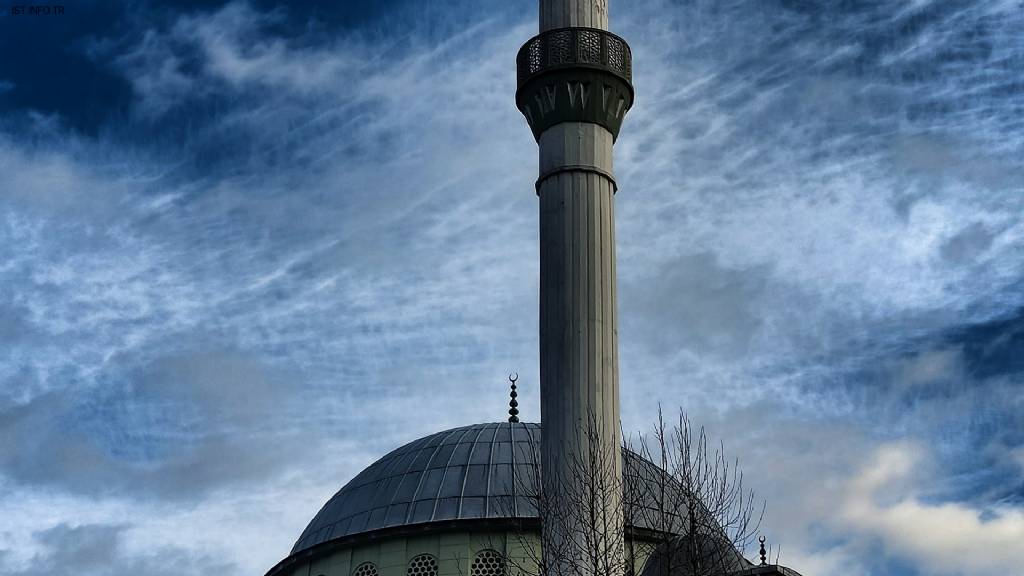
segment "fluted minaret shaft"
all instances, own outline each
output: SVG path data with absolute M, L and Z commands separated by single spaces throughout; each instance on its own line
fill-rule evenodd
M 557 28 L 574 27 L 584 27 L 608 30 L 608 0 L 540 0 L 539 31 L 543 32 Z
M 519 77 L 517 104 L 530 123 L 539 144 L 540 266 L 540 360 L 542 436 L 541 448 L 545 503 L 542 521 L 546 570 L 552 575 L 597 574 L 612 576 L 622 572 L 622 506 L 620 453 L 616 281 L 615 270 L 613 144 L 624 115 L 632 103 L 631 62 L 628 44 L 608 32 L 608 0 L 540 0 L 540 34 L 524 46 L 518 57 Z

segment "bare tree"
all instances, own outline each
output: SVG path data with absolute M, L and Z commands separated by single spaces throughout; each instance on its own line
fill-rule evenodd
M 622 575 L 626 573 L 628 558 L 624 551 L 625 521 L 624 492 L 625 486 L 621 457 L 621 447 L 607 441 L 611 436 L 592 415 L 577 432 L 573 445 L 575 449 L 560 455 L 567 463 L 555 477 L 549 471 L 552 467 L 544 467 L 544 477 L 537 504 L 542 520 L 542 560 L 549 576 L 575 576 Z
M 668 426 L 660 409 L 651 435 L 639 436 L 636 443 L 627 442 L 627 451 L 638 454 L 636 465 L 627 467 L 630 501 L 626 506 L 633 510 L 634 525 L 649 529 L 648 538 L 653 537 L 656 556 L 648 563 L 644 576 L 664 576 L 683 574 L 695 576 L 723 576 L 751 567 L 742 555 L 755 537 L 764 513 L 764 502 L 756 499 L 753 492 L 744 488 L 743 475 L 736 460 L 727 459 L 723 444 L 711 450 L 704 427 L 695 431 L 685 413 L 680 411 L 674 425 Z
M 542 479 L 541 455 L 535 442 L 530 444 L 530 469 L 534 473 L 528 477 L 514 476 L 515 493 L 526 499 L 543 522 L 539 524 L 521 517 L 514 536 L 518 538 L 519 548 L 527 554 L 524 559 L 506 558 L 507 566 L 523 576 L 614 576 L 628 573 L 628 555 L 624 553 L 624 528 L 625 511 L 622 504 L 624 485 L 619 446 L 609 445 L 605 432 L 592 416 L 577 433 L 572 445 L 577 447 L 559 456 L 564 459 L 565 467 L 551 466 Z
M 530 498 L 544 524 L 538 534 L 535 527 L 518 531 L 521 548 L 529 553 L 525 563 L 509 558 L 508 565 L 524 575 L 565 576 L 623 575 L 628 576 L 726 576 L 753 566 L 742 555 L 757 533 L 765 508 L 743 484 L 743 476 L 735 460 L 728 460 L 721 445 L 711 450 L 704 428 L 695 431 L 686 415 L 681 410 L 677 420 L 669 426 L 660 410 L 652 432 L 626 441 L 619 447 L 607 447 L 600 439 L 607 438 L 593 417 L 579 432 L 578 450 L 562 455 L 569 462 L 564 477 L 541 479 L 539 466 L 533 466 L 535 477 L 515 479 L 517 493 Z M 533 453 L 534 463 L 540 463 L 539 453 Z

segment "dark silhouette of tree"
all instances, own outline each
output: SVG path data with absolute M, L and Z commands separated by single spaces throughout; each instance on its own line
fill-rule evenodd
M 535 530 L 520 530 L 521 547 L 528 555 L 525 562 L 509 559 L 508 566 L 521 573 L 554 576 L 727 576 L 753 567 L 742 555 L 755 538 L 765 507 L 745 486 L 737 461 L 728 459 L 722 445 L 710 449 L 704 427 L 694 430 L 689 418 L 681 410 L 670 426 L 660 410 L 651 433 L 630 438 L 623 434 L 623 446 L 610 447 L 599 439 L 608 437 L 592 417 L 578 433 L 576 452 L 562 455 L 569 462 L 562 477 L 541 478 L 541 466 L 531 466 L 537 475 L 530 478 L 516 478 L 516 492 L 530 499 L 543 520 L 538 550 Z M 533 462 L 540 463 L 540 456 L 534 447 Z
M 728 459 L 722 443 L 711 450 L 704 427 L 695 430 L 686 414 L 681 409 L 672 425 L 668 425 L 660 409 L 652 434 L 637 437 L 635 442 L 626 441 L 628 451 L 638 453 L 638 466 L 627 467 L 626 483 L 630 486 L 628 493 L 632 501 L 625 504 L 634 516 L 634 526 L 648 527 L 655 543 L 652 557 L 645 567 L 643 576 L 667 576 L 671 575 L 714 576 L 731 574 L 751 567 L 742 555 L 756 535 L 764 513 L 764 502 L 756 499 L 753 491 L 744 488 L 743 475 L 736 460 Z

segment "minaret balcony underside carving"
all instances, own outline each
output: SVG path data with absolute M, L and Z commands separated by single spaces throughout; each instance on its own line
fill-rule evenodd
M 564 122 L 577 122 L 599 124 L 617 138 L 624 116 L 633 104 L 634 94 L 632 83 L 632 60 L 630 48 L 622 38 L 603 30 L 592 28 L 573 27 L 554 29 L 542 33 L 524 43 L 517 56 L 517 106 L 526 118 L 536 139 L 548 128 Z

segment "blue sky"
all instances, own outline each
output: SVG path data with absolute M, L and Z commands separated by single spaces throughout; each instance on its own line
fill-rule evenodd
M 74 565 L 80 574 L 262 573 L 283 556 L 321 504 L 356 472 L 399 444 L 447 427 L 504 418 L 507 372 L 518 371 L 523 419 L 538 419 L 536 146 L 513 102 L 515 50 L 536 30 L 535 2 L 305 2 L 68 3 L 63 17 L 0 16 L 0 465 L 0 575 L 13 576 Z M 622 415 L 626 431 L 648 431 L 659 406 L 682 407 L 739 458 L 751 485 L 769 501 L 764 533 L 803 575 L 1019 575 L 1024 527 L 1024 96 L 1024 6 L 1018 1 L 616 1 L 611 6 L 612 28 L 633 45 L 637 101 L 616 144 Z

